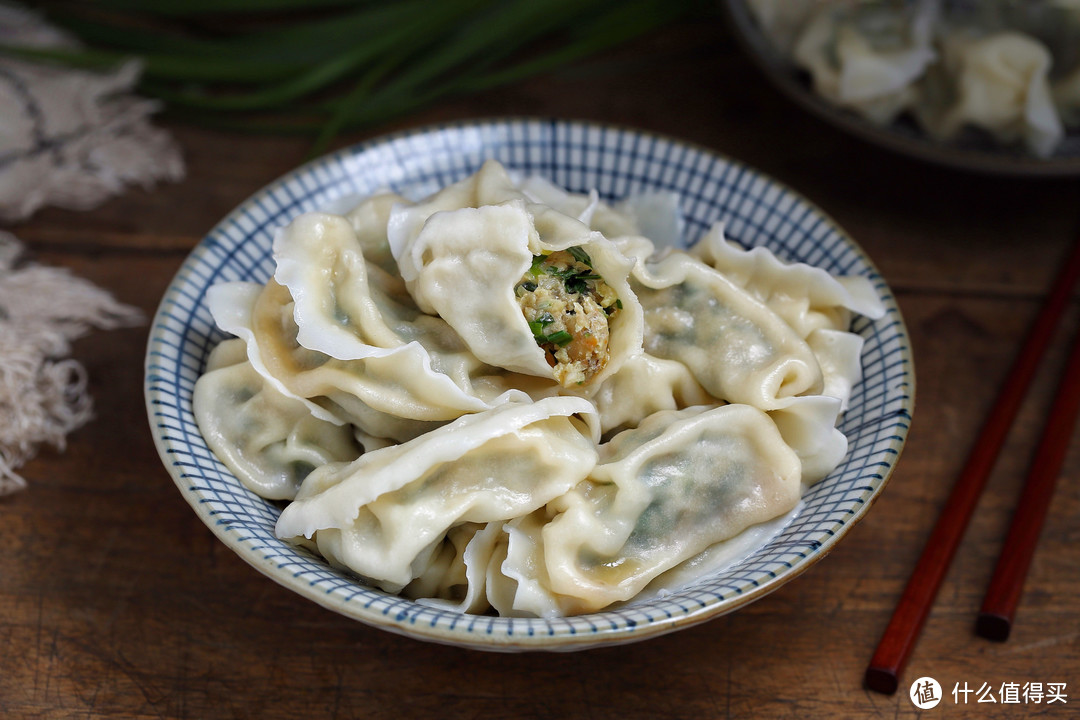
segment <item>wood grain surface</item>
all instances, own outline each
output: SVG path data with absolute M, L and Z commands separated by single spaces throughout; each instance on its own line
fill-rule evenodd
M 76 343 L 75 355 L 88 369 L 97 418 L 72 436 L 65 452 L 45 450 L 23 470 L 30 489 L 0 502 L 0 718 L 612 718 L 864 718 L 917 716 L 906 687 L 919 676 L 933 676 L 947 695 L 926 717 L 1075 717 L 1080 706 L 1080 457 L 1074 436 L 1009 642 L 996 644 L 974 636 L 974 622 L 1080 310 L 1075 299 L 973 519 L 896 696 L 883 696 L 863 689 L 862 673 L 992 399 L 1080 222 L 1080 179 L 1030 180 L 978 176 L 922 164 L 857 141 L 799 110 L 770 87 L 716 20 L 676 27 L 563 71 L 475 97 L 447 102 L 388 126 L 343 138 L 339 145 L 425 123 L 494 115 L 546 115 L 621 123 L 670 134 L 740 159 L 794 187 L 827 211 L 866 249 L 895 290 L 913 339 L 918 386 L 914 425 L 898 469 L 877 505 L 825 560 L 797 580 L 738 612 L 671 635 L 633 645 L 568 654 L 495 655 L 428 644 L 374 630 L 318 607 L 260 575 L 213 537 L 181 498 L 153 449 L 141 393 L 147 327 L 95 333 Z M 185 150 L 189 174 L 183 183 L 130 192 L 89 213 L 46 210 L 11 230 L 27 243 L 36 261 L 68 267 L 151 314 L 188 250 L 237 203 L 304 160 L 303 140 L 223 134 L 169 124 Z M 954 704 L 952 687 L 1066 682 L 1067 704 Z

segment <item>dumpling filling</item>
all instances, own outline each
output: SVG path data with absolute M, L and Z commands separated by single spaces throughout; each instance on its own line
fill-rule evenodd
M 566 387 L 585 384 L 602 371 L 609 361 L 609 323 L 622 306 L 617 294 L 594 270 L 588 254 L 579 246 L 566 250 L 535 256 L 532 265 L 514 288 L 519 304 L 537 343 L 544 350 L 557 382 Z

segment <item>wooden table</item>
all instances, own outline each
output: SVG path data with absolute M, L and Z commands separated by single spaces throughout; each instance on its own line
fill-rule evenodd
M 641 644 L 570 654 L 495 655 L 427 644 L 381 632 L 322 609 L 258 574 L 212 536 L 181 498 L 154 451 L 142 399 L 142 365 L 147 328 L 94 333 L 77 344 L 76 355 L 88 368 L 98 419 L 72 435 L 66 452 L 45 451 L 23 469 L 31 488 L 0 505 L 0 718 L 399 718 L 700 718 L 723 717 L 860 718 L 916 715 L 905 689 L 890 698 L 862 688 L 864 669 L 979 426 L 1070 241 L 1080 230 L 1080 180 L 1022 180 L 977 176 L 917 163 L 856 141 L 798 110 L 771 88 L 717 22 L 675 27 L 572 69 L 472 98 L 445 103 L 392 125 L 342 139 L 342 145 L 393 129 L 452 119 L 507 114 L 538 114 L 616 122 L 672 134 L 736 157 L 800 190 L 847 228 L 876 261 L 898 296 L 914 343 L 918 381 L 917 412 L 905 453 L 882 499 L 826 560 L 792 583 L 733 615 Z M 1068 344 L 1063 332 L 1010 439 L 906 672 L 906 680 L 931 675 L 945 687 L 946 699 L 930 715 L 984 717 L 1075 716 L 1080 698 L 1080 452 L 1069 456 L 1030 575 L 1012 638 L 1000 645 L 973 636 L 973 623 Z M 186 254 L 211 226 L 244 198 L 302 161 L 306 145 L 300 140 L 239 136 L 170 125 L 186 151 L 187 180 L 148 192 L 134 190 L 90 213 L 47 210 L 13 229 L 41 262 L 69 267 L 150 314 Z M 954 705 L 951 689 L 971 686 L 1067 682 L 1068 704 Z M 1075 301 L 1066 316 L 1071 331 L 1078 325 Z

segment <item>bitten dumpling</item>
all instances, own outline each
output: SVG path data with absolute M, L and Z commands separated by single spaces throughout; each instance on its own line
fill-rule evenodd
M 630 265 L 607 239 L 572 218 L 521 200 L 511 200 L 501 204 L 434 212 L 413 236 L 397 241 L 392 233 L 390 242 L 412 296 L 423 311 L 443 317 L 482 362 L 518 373 L 552 378 L 564 387 L 583 386 L 603 379 L 641 348 L 641 310 L 628 281 Z

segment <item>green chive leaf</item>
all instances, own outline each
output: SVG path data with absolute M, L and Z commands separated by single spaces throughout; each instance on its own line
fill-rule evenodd
M 548 336 L 547 337 L 547 341 L 561 347 L 567 345 L 573 340 L 573 336 L 568 331 L 559 331 Z
M 592 260 L 586 251 L 581 246 L 569 247 L 568 252 L 578 261 L 592 268 Z

